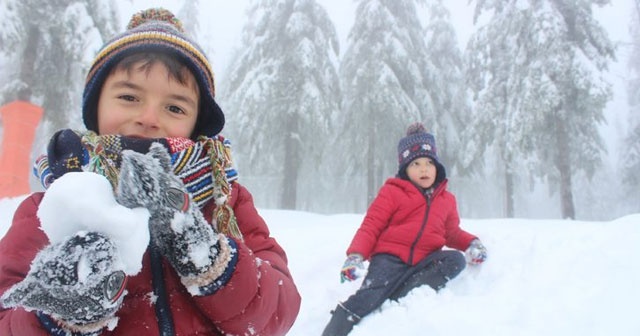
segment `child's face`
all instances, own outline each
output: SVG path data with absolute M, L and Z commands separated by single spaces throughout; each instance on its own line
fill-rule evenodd
M 406 169 L 407 174 L 410 180 L 422 188 L 430 188 L 434 183 L 436 178 L 437 172 L 437 168 L 435 164 L 431 158 L 423 157 L 418 158 L 410 162 Z
M 98 119 L 98 133 L 102 135 L 112 134 L 144 138 L 183 137 L 189 138 L 194 130 L 198 114 L 199 94 L 197 85 L 194 77 L 189 71 L 185 71 L 186 79 L 186 84 L 182 84 L 170 75 L 163 63 L 155 62 L 147 68 L 143 68 L 136 62 L 129 72 L 123 68 L 116 68 L 106 79 L 100 94 L 97 113 Z

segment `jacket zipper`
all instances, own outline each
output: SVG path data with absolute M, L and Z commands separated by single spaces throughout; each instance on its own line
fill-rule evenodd
M 426 200 L 427 205 L 424 218 L 423 219 L 420 229 L 417 235 L 410 248 L 410 252 L 408 260 L 408 265 L 413 265 L 413 260 L 415 249 L 415 248 L 423 233 L 426 227 L 429 215 L 431 203 L 432 198 L 435 192 L 430 195 L 425 195 L 423 194 Z
M 156 245 L 151 241 L 149 245 L 150 249 L 153 291 L 157 298 L 155 304 L 155 308 L 157 321 L 160 335 L 163 336 L 173 336 L 175 333 L 169 301 L 165 286 L 162 265 L 162 256 Z

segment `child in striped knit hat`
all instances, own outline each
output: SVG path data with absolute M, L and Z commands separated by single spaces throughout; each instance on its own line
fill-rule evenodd
M 248 190 L 239 184 L 231 160 L 229 142 L 219 135 L 225 123 L 224 114 L 215 99 L 214 77 L 208 60 L 199 46 L 186 35 L 179 20 L 166 9 L 149 9 L 133 15 L 126 31 L 106 43 L 95 58 L 87 77 L 83 98 L 83 119 L 88 131 L 63 130 L 56 133 L 49 144 L 47 154 L 37 161 L 36 171 L 47 191 L 35 193 L 26 199 L 15 213 L 12 226 L 0 242 L 0 334 L 5 335 L 224 335 L 284 335 L 292 325 L 298 313 L 301 299 L 289 271 L 285 252 L 270 234 L 267 225 L 259 215 Z M 47 235 L 38 212 L 41 202 L 54 187 L 78 176 L 96 172 L 108 180 L 107 194 L 123 209 L 145 208 L 148 213 L 148 245 L 141 246 L 141 268 L 133 272 L 122 266 L 126 261 L 109 230 L 79 231 L 58 241 Z M 90 210 L 71 207 L 58 209 L 66 215 Z M 85 190 L 94 194 L 100 190 Z
M 477 265 L 486 259 L 486 250 L 477 237 L 461 229 L 455 197 L 446 190 L 447 182 L 445 168 L 439 160 L 434 136 L 428 133 L 420 122 L 409 126 L 406 136 L 399 141 L 398 148 L 399 169 L 396 177 L 387 180 L 370 206 L 347 251 L 347 258 L 341 271 L 341 282 L 356 280 L 364 271 L 364 261 L 369 260 L 368 270 L 359 290 L 345 301 L 337 305 L 322 335 L 327 336 L 347 335 L 360 320 L 383 304 L 387 299 L 398 300 L 415 288 L 426 285 L 438 291 L 463 270 L 466 263 Z M 452 249 L 442 249 L 446 246 Z

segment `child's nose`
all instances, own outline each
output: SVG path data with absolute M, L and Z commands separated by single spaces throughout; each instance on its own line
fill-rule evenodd
M 137 123 L 142 126 L 146 128 L 157 128 L 158 124 L 158 109 L 152 106 L 144 106 L 140 113 L 138 114 Z

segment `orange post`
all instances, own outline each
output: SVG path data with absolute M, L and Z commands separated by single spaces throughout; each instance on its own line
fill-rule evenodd
M 43 113 L 43 109 L 40 107 L 25 101 L 15 101 L 0 107 L 0 121 L 3 125 L 3 137 L 0 149 L 0 198 L 9 197 L 14 197 L 30 193 L 29 178 L 31 167 L 30 156 L 33 142 L 35 137 L 35 132 Z

